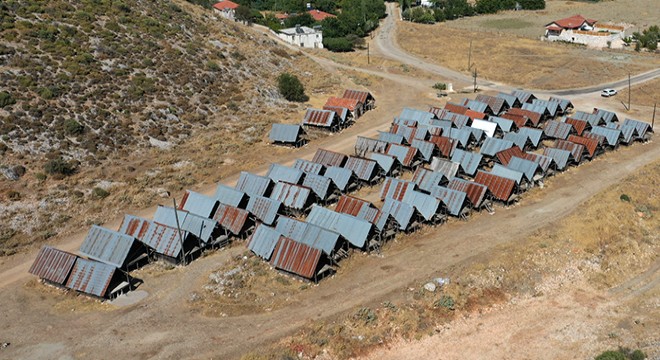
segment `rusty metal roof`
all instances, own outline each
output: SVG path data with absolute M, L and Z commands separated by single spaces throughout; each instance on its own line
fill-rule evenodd
M 389 144 L 386 154 L 396 157 L 402 165 L 407 167 L 411 166 L 415 158 L 418 153 L 417 149 L 413 147 L 402 145 L 393 144 Z
M 319 199 L 324 200 L 329 196 L 333 186 L 332 181 L 329 177 L 318 175 L 311 174 L 307 174 L 303 182 L 303 186 L 310 188 L 316 195 Z
M 414 139 L 411 143 L 411 147 L 416 148 L 422 156 L 422 157 L 426 162 L 430 162 L 435 152 L 436 147 L 435 143 L 418 139 Z
M 409 126 L 416 126 L 418 125 L 417 121 L 408 119 L 402 119 L 395 117 L 392 122 L 392 124 L 395 124 Z
M 485 185 L 455 177 L 449 183 L 448 188 L 454 190 L 460 191 L 466 193 L 468 200 L 472 203 L 474 207 L 479 207 L 481 206 L 487 191 L 487 187 Z
M 391 216 L 396 222 L 400 230 L 407 230 L 414 215 L 415 211 L 413 206 L 409 204 L 390 198 L 386 198 L 381 210 L 381 214 L 378 219 L 376 225 L 378 229 L 382 230 L 387 222 L 387 219 Z
M 205 217 L 209 217 L 213 214 L 218 203 L 217 199 L 189 190 L 186 190 L 186 192 L 180 203 L 178 204 L 180 210 L 184 210 L 191 213 Z
M 485 185 L 494 198 L 505 202 L 509 200 L 515 188 L 516 184 L 514 180 L 479 170 L 475 178 L 475 182 Z
M 358 136 L 356 141 L 355 148 L 355 153 L 360 156 L 364 156 L 371 152 L 376 153 L 385 153 L 387 149 L 388 143 L 384 141 L 360 136 Z
M 181 238 L 185 242 L 189 235 L 189 233 L 183 229 L 179 232 L 176 227 L 172 227 L 162 224 L 156 222 L 152 222 L 147 230 L 142 242 L 154 249 L 156 253 L 165 255 L 174 258 L 178 257 L 182 249 L 181 244 Z
M 365 181 L 370 181 L 374 179 L 378 174 L 381 169 L 376 161 L 368 159 L 351 156 L 347 161 L 344 167 L 350 170 L 355 174 L 358 179 Z
M 533 126 L 538 126 L 541 120 L 543 114 L 538 112 L 526 109 L 518 108 L 510 108 L 507 112 L 503 117 L 506 115 L 513 115 L 517 117 L 523 116 L 529 119 Z M 516 123 L 519 128 L 526 124 L 522 123 L 516 122 Z M 517 119 L 511 119 L 515 121 Z
M 321 175 L 325 172 L 325 167 L 324 165 L 307 160 L 301 159 L 296 159 L 292 167 L 300 170 L 307 174 Z
M 437 147 L 441 155 L 445 157 L 451 157 L 454 151 L 458 145 L 458 141 L 447 137 L 441 136 L 431 136 L 430 141 L 434 143 Z
M 378 218 L 380 210 L 368 201 L 347 195 L 341 195 L 335 209 L 336 212 L 348 214 L 367 221 L 374 224 Z
M 525 91 L 521 90 L 513 90 L 511 94 L 517 98 L 520 102 L 522 104 L 529 102 L 537 98 L 535 95 L 530 92 Z
M 312 209 L 307 218 L 307 222 L 338 233 L 350 243 L 358 248 L 362 248 L 366 242 L 371 232 L 372 224 L 367 221 L 347 214 L 339 213 L 317 205 L 313 205 Z
M 639 138 L 642 138 L 646 136 L 647 132 L 652 133 L 654 132 L 653 128 L 649 125 L 651 124 L 641 121 L 627 118 L 624 121 L 623 126 L 631 126 L 635 128 Z
M 413 138 L 414 139 L 419 128 L 417 127 L 408 126 L 404 125 L 392 124 L 389 132 L 397 135 L 403 137 L 402 141 L 398 142 L 394 141 L 388 141 L 388 143 L 404 144 L 404 142 L 409 145 Z M 396 138 L 391 139 L 396 141 Z M 384 140 L 386 139 L 381 139 Z
M 375 100 L 373 96 L 367 91 L 365 91 L 348 89 L 344 91 L 343 98 L 351 99 L 355 99 L 364 104 L 368 102 L 370 98 L 373 100 Z
M 475 100 L 467 99 L 463 99 L 462 104 L 467 107 L 471 110 L 482 113 L 493 113 L 493 111 L 488 104 L 488 103 Z
M 299 242 L 320 250 L 327 254 L 331 254 L 335 249 L 340 237 L 339 233 L 330 230 L 311 223 L 298 220 L 285 216 L 281 216 L 277 222 L 276 230 L 283 235 L 291 238 Z
M 589 139 L 596 140 L 598 144 L 598 146 L 602 147 L 606 144 L 606 140 L 605 136 L 598 134 L 591 132 L 593 131 L 590 131 L 583 133 L 582 137 Z
M 393 198 L 397 200 L 402 200 L 405 194 L 409 190 L 413 190 L 416 188 L 416 184 L 413 182 L 390 177 L 387 177 L 383 183 L 381 188 L 380 195 L 381 200 L 388 198 Z
M 341 124 L 345 123 L 348 118 L 349 113 L 350 111 L 349 109 L 345 107 L 335 106 L 325 105 L 322 110 L 327 110 L 334 111 L 338 117 Z
M 527 116 L 519 114 L 515 114 L 509 112 L 502 114 L 500 117 L 511 120 L 514 122 L 516 128 L 520 128 L 524 126 L 531 125 L 533 125 L 532 121 Z
M 445 104 L 444 108 L 444 112 L 449 112 L 462 115 L 466 113 L 469 109 L 468 107 L 463 104 L 451 103 L 449 102 Z M 435 111 L 436 116 L 443 111 Z
M 434 216 L 440 212 L 441 201 L 437 198 L 431 195 L 426 194 L 418 191 L 412 190 L 408 190 L 405 194 L 402 201 L 411 205 L 428 221 L 432 220 Z
M 240 234 L 244 227 L 250 213 L 246 210 L 231 206 L 230 205 L 220 204 L 213 216 L 213 220 L 217 221 L 220 226 L 235 235 L 240 235 Z
M 403 135 L 400 135 L 395 133 L 379 131 L 378 140 L 380 140 L 388 143 L 403 144 L 403 143 L 405 139 Z
M 77 258 L 65 287 L 78 291 L 100 297 L 106 297 L 111 282 L 116 270 L 115 266 L 96 261 L 81 258 Z
M 523 156 L 523 151 L 517 146 L 513 146 L 513 147 L 501 151 L 495 154 L 499 162 L 504 165 L 507 166 L 513 156 Z
M 447 209 L 448 213 L 455 216 L 459 215 L 466 204 L 466 200 L 467 194 L 462 191 L 456 190 L 441 186 L 435 186 L 430 191 L 431 195 L 442 201 Z
M 510 108 L 521 104 L 520 100 L 515 96 L 510 94 L 500 93 L 495 96 L 498 98 L 500 98 L 504 100 L 506 105 Z
M 348 169 L 341 167 L 335 166 L 331 166 L 326 169 L 326 172 L 324 176 L 330 178 L 337 188 L 342 191 L 346 191 L 347 187 L 353 182 L 354 176 L 352 171 Z
M 450 111 L 445 109 L 435 113 L 439 120 L 430 121 L 428 125 L 439 126 L 444 127 L 448 126 L 458 128 L 464 127 L 470 125 L 472 120 L 469 116 L 462 113 L 458 113 Z M 466 113 L 471 110 L 467 109 Z
M 490 156 L 495 156 L 499 152 L 510 148 L 514 146 L 514 144 L 512 141 L 496 138 L 486 138 L 480 149 L 479 153 L 483 155 Z M 452 158 L 453 162 L 455 160 Z
M 488 137 L 492 137 L 494 136 L 498 126 L 498 124 L 494 122 L 484 120 L 474 119 L 471 125 L 472 128 L 481 129 L 486 135 Z
M 277 243 L 281 235 L 281 233 L 275 229 L 264 224 L 258 224 L 255 230 L 248 240 L 247 247 L 258 256 L 266 260 L 270 259 Z
M 274 123 L 269 134 L 269 140 L 273 142 L 294 143 L 299 140 L 300 135 L 302 131 L 302 127 L 297 124 L 286 124 Z
M 240 191 L 245 193 L 249 196 L 267 196 L 270 186 L 272 182 L 270 178 L 261 176 L 254 174 L 248 172 L 242 171 L 238 180 L 235 188 Z
M 77 257 L 76 255 L 48 246 L 42 247 L 28 272 L 41 278 L 60 285 L 63 285 L 69 275 Z
M 297 184 L 301 183 L 304 173 L 302 170 L 285 166 L 279 164 L 273 163 L 270 167 L 266 177 L 270 178 L 274 183 L 281 181 L 290 183 Z
M 514 130 L 514 126 L 515 124 L 513 120 L 500 117 L 491 116 L 488 120 L 489 121 L 497 123 L 497 125 L 501 128 L 504 133 L 509 132 Z
M 301 210 L 305 208 L 312 194 L 312 190 L 308 187 L 298 185 L 285 182 L 277 182 L 271 194 L 270 198 L 281 202 L 286 207 Z
M 342 167 L 349 156 L 339 153 L 324 149 L 319 148 L 316 152 L 312 160 L 312 161 L 323 165 L 327 167 L 334 166 Z
M 542 139 L 543 133 L 544 132 L 540 129 L 533 128 L 529 127 L 523 127 L 518 130 L 518 134 L 522 134 L 528 137 L 535 148 L 538 147 L 539 144 Z
M 476 100 L 485 103 L 487 103 L 493 112 L 494 114 L 498 114 L 503 110 L 505 109 L 505 99 L 487 95 L 481 94 L 476 95 Z
M 142 241 L 152 221 L 147 219 L 127 214 L 125 214 L 121 224 L 119 228 L 118 232 L 128 235 Z
M 558 148 L 544 148 L 544 155 L 553 159 L 553 160 L 557 165 L 557 169 L 561 170 L 565 169 L 569 162 L 570 161 L 575 161 L 574 157 L 571 151 Z M 582 151 L 580 149 L 580 156 Z
M 548 122 L 547 122 L 545 126 L 543 131 L 546 136 L 552 138 L 563 139 L 567 139 L 568 135 L 575 131 L 571 124 L 553 120 Z
M 563 120 L 567 123 L 571 125 L 575 130 L 578 135 L 582 135 L 583 132 L 591 128 L 591 125 L 585 120 L 576 119 L 568 117 Z
M 307 110 L 302 122 L 303 125 L 308 125 L 322 127 L 331 127 L 335 125 L 340 121 L 337 115 L 334 111 L 330 110 L 312 109 L 307 109 Z
M 360 107 L 362 103 L 358 99 L 347 98 L 329 97 L 324 106 L 329 107 L 341 107 L 349 109 L 350 111 L 354 111 Z
M 398 159 L 396 157 L 389 155 L 377 153 L 371 153 L 367 155 L 368 158 L 377 162 L 380 167 L 384 170 L 385 174 L 389 174 L 395 164 L 398 163 Z
M 544 172 L 548 171 L 548 170 L 554 161 L 551 157 L 543 155 L 532 153 L 525 153 L 522 158 L 532 161 L 536 162 Z
M 414 173 L 412 181 L 417 184 L 418 188 L 425 191 L 430 192 L 432 188 L 439 185 L 444 182 L 447 182 L 449 178 L 440 172 L 435 172 L 429 169 L 419 167 Z
M 81 246 L 79 252 L 83 255 L 92 259 L 100 261 L 121 268 L 127 260 L 128 255 L 135 240 L 134 238 L 123 233 L 113 231 L 93 224 Z
M 281 236 L 276 245 L 270 263 L 276 268 L 310 279 L 314 277 L 321 257 L 321 251 L 283 236 Z
M 251 196 L 246 209 L 251 214 L 264 223 L 268 225 L 272 225 L 275 221 L 282 207 L 282 203 L 279 201 L 264 197 L 256 196 Z
M 531 182 L 534 181 L 534 177 L 539 170 L 542 170 L 537 162 L 536 162 L 519 157 L 513 157 L 507 167 L 508 168 L 515 171 L 520 172 L 524 175 L 527 180 Z
M 454 162 L 450 160 L 436 157 L 434 157 L 429 168 L 435 172 L 441 173 L 446 177 L 444 178 L 450 179 L 454 177 L 458 172 L 461 163 Z
M 459 163 L 464 173 L 470 176 L 474 176 L 481 163 L 483 156 L 480 154 L 475 153 L 459 149 L 456 149 L 453 154 L 451 160 L 453 162 Z
M 218 184 L 216 190 L 215 197 L 220 203 L 232 206 L 239 207 L 243 203 L 246 198 L 246 194 L 243 192 L 236 189 L 223 184 Z
M 583 136 L 570 135 L 568 138 L 568 141 L 583 145 L 587 150 L 589 157 L 593 157 L 595 154 L 599 146 L 599 144 L 598 140 L 594 139 L 587 138 Z
M 492 169 L 490 173 L 494 175 L 510 179 L 515 181 L 518 185 L 522 182 L 524 175 L 523 173 L 504 166 L 500 164 L 495 164 Z

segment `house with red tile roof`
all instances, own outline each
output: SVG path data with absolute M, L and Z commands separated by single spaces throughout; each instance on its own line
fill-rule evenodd
M 550 41 L 561 41 L 582 44 L 596 48 L 610 47 L 611 48 L 619 48 L 623 46 L 623 40 L 626 36 L 624 26 L 608 24 L 597 24 L 597 20 L 586 18 L 581 15 L 575 15 L 570 17 L 553 21 L 545 26 L 545 30 L 544 39 Z
M 314 9 L 313 10 L 309 10 L 308 12 L 312 17 L 315 21 L 319 22 L 329 17 L 335 17 L 337 16 L 326 12 Z
M 239 7 L 240 5 L 229 0 L 223 0 L 213 5 L 213 10 L 219 15 L 227 19 L 231 20 L 235 20 L 235 9 Z

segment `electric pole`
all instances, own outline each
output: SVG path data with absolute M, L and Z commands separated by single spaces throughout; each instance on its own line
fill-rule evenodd
M 370 64 L 370 55 L 369 42 L 367 42 L 367 56 L 368 64 Z
M 470 40 L 469 50 L 468 57 L 468 70 L 471 70 L 472 65 L 471 62 L 471 58 L 472 44 L 472 40 Z
M 630 110 L 631 106 L 631 76 L 629 72 L 628 81 L 628 111 Z
M 473 85 L 473 89 L 474 93 L 476 93 L 478 89 L 477 84 L 477 78 L 478 74 L 476 66 L 473 73 L 474 84 Z

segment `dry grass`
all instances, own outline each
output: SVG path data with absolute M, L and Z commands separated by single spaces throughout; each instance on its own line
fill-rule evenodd
M 636 86 L 632 87 L 631 102 L 632 105 L 639 105 L 652 107 L 655 103 L 660 102 L 660 79 L 655 79 Z M 628 95 L 628 91 L 629 90 L 625 89 L 619 92 L 620 96 L 619 100 L 627 103 Z M 660 117 L 660 114 L 655 115 Z

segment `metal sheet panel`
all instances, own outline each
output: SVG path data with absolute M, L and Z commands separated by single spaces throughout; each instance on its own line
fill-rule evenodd
M 554 117 L 556 116 L 559 110 L 559 105 L 557 102 L 545 101 L 547 100 L 534 99 L 531 105 L 534 107 L 541 107 L 545 108 L 545 111 L 549 116 Z M 525 108 L 525 106 L 522 107 Z
M 624 125 L 617 123 L 610 123 L 605 126 L 610 129 L 615 129 L 621 131 L 621 136 L 620 140 L 625 143 L 627 144 L 634 140 L 634 136 L 635 136 L 637 131 L 634 126 L 628 125 Z
M 273 142 L 294 143 L 298 141 L 302 128 L 300 125 L 295 124 L 286 124 L 274 123 L 269 134 L 269 141 Z
M 450 179 L 454 177 L 458 172 L 461 163 L 454 162 L 450 160 L 434 157 L 429 168 L 435 172 L 441 173 L 446 177 L 444 178 Z
M 418 191 L 412 190 L 406 192 L 404 197 L 403 197 L 402 201 L 411 205 L 423 216 L 425 220 L 429 221 L 433 219 L 435 215 L 439 213 L 441 201 L 435 197 L 431 195 L 425 194 Z
M 380 210 L 368 201 L 347 195 L 341 195 L 334 211 L 341 213 L 348 214 L 367 221 L 373 224 L 378 218 Z
M 389 174 L 393 167 L 398 161 L 396 157 L 389 155 L 382 154 L 376 153 L 371 153 L 367 155 L 368 158 L 377 162 L 379 166 L 383 169 L 386 174 Z
M 548 99 L 551 101 L 554 101 L 559 103 L 560 109 L 561 107 L 562 112 L 566 112 L 567 109 L 572 108 L 573 108 L 573 105 L 571 101 L 569 100 L 564 99 L 552 96 Z
M 331 127 L 335 126 L 338 122 L 338 118 L 335 112 L 330 110 L 325 110 L 308 108 L 302 122 L 303 125 L 306 125 L 322 127 Z
M 325 176 L 331 179 L 337 188 L 342 191 L 346 191 L 347 187 L 351 184 L 353 177 L 353 173 L 351 170 L 336 166 L 331 166 L 326 169 Z
M 313 224 L 288 217 L 283 216 L 278 219 L 276 230 L 283 235 L 291 238 L 299 242 L 320 250 L 329 255 L 333 252 L 341 235 L 338 233 Z
M 381 210 L 381 214 L 378 219 L 376 227 L 382 230 L 387 220 L 390 216 L 395 220 L 398 225 L 400 230 L 407 230 L 414 215 L 415 211 L 413 206 L 409 204 L 390 198 L 386 198 Z
M 562 139 L 566 139 L 574 130 L 572 125 L 570 124 L 553 120 L 546 123 L 543 131 L 546 136 L 551 138 Z
M 457 140 L 442 136 L 431 136 L 430 141 L 434 143 L 438 149 L 440 154 L 445 157 L 452 157 L 454 150 L 458 147 L 458 142 Z
M 264 223 L 268 225 L 272 225 L 275 221 L 281 208 L 282 204 L 280 201 L 274 200 L 269 198 L 256 196 L 251 196 L 246 209 L 248 211 L 258 219 Z
M 564 170 L 570 161 L 575 159 L 574 158 L 571 152 L 572 151 L 556 148 L 544 148 L 544 155 L 553 159 L 553 160 L 557 165 L 558 170 Z
M 281 202 L 284 206 L 292 209 L 303 210 L 306 206 L 312 192 L 312 190 L 308 187 L 298 185 L 284 182 L 277 182 L 271 194 L 270 198 Z
M 464 102 L 464 106 L 466 106 L 471 110 L 483 113 L 493 113 L 492 109 L 490 107 L 487 103 L 475 100 L 473 100 L 465 99 L 468 100 Z
M 518 133 L 527 136 L 530 140 L 532 144 L 535 148 L 538 147 L 543 135 L 543 131 L 541 129 L 537 129 L 528 127 L 523 127 L 518 130 Z
M 426 162 L 430 162 L 435 152 L 436 146 L 433 142 L 430 142 L 422 140 L 414 139 L 411 143 L 411 147 L 416 148 L 422 156 L 422 157 Z
M 330 194 L 332 184 L 332 180 L 329 178 L 324 176 L 311 174 L 307 174 L 303 182 L 303 186 L 310 188 L 314 192 L 318 198 L 325 201 Z
M 114 275 L 116 270 L 115 266 L 96 261 L 81 258 L 77 258 L 65 287 L 78 291 L 100 297 L 106 297 L 110 283 Z
M 355 149 L 355 153 L 360 156 L 364 156 L 370 153 L 385 153 L 387 149 L 389 143 L 385 142 L 385 141 L 358 136 L 356 142 Z
M 526 110 L 530 112 L 538 113 L 541 117 L 546 115 L 549 116 L 551 115 L 545 105 L 539 104 L 524 103 L 521 108 L 522 110 Z M 529 118 L 532 119 L 532 117 Z
M 348 109 L 354 112 L 363 105 L 361 102 L 356 99 L 345 98 L 333 97 L 329 97 L 324 106 L 327 107 L 343 107 Z
M 405 195 L 406 191 L 413 190 L 416 188 L 416 184 L 412 182 L 391 177 L 387 177 L 384 182 L 381 188 L 380 195 L 381 200 L 388 198 L 393 198 L 397 200 L 401 201 Z
M 533 99 L 537 98 L 535 95 L 530 92 L 525 91 L 521 90 L 514 90 L 513 92 L 512 90 L 512 95 L 516 97 L 519 101 L 522 104 L 533 101 Z
M 417 184 L 418 188 L 425 191 L 430 192 L 432 188 L 439 185 L 444 182 L 450 179 L 440 172 L 435 172 L 429 169 L 424 168 L 420 167 L 414 173 L 412 181 Z
M 353 245 L 361 249 L 366 242 L 371 232 L 372 224 L 366 221 L 347 214 L 343 214 L 315 205 L 314 205 L 307 219 L 307 222 L 338 233 Z
M 588 153 L 590 157 L 594 156 L 599 146 L 598 141 L 599 140 L 594 139 L 590 139 L 583 136 L 570 135 L 568 138 L 568 141 L 578 144 L 582 145 L 586 148 Z
M 281 233 L 274 228 L 268 226 L 263 224 L 258 224 L 255 230 L 248 240 L 247 247 L 258 256 L 265 260 L 269 260 L 280 237 Z
M 617 129 L 613 129 L 600 126 L 597 126 L 591 129 L 590 133 L 598 135 L 605 137 L 606 141 L 609 146 L 617 146 L 622 138 L 622 132 Z
M 508 165 L 510 161 L 513 156 L 519 156 L 519 157 L 523 156 L 523 152 L 518 146 L 514 146 L 510 148 L 496 153 L 496 157 L 500 163 L 506 166 Z
M 349 114 L 350 110 L 348 108 L 344 107 L 336 106 L 331 106 L 327 105 L 323 107 L 323 110 L 327 110 L 334 111 L 339 119 L 340 123 L 345 124 L 349 116 Z
M 538 126 L 540 122 L 542 117 L 542 113 L 535 112 L 530 110 L 518 108 L 510 108 L 503 117 L 507 117 L 505 115 L 513 115 L 518 117 L 522 116 L 528 118 L 530 122 L 531 122 L 533 126 Z M 524 125 L 524 121 L 522 124 L 517 122 L 516 123 L 520 129 Z M 515 121 L 517 120 L 511 119 Z
M 514 124 L 513 120 L 508 119 L 501 117 L 489 117 L 488 121 L 495 122 L 501 128 L 503 132 L 509 132 L 514 130 L 513 126 Z
M 217 199 L 189 190 L 187 190 L 184 196 L 179 205 L 179 209 L 187 211 L 190 213 L 198 215 L 205 217 L 210 217 L 213 213 L 218 203 Z
M 485 185 L 493 196 L 497 199 L 503 201 L 508 201 L 512 194 L 516 184 L 514 180 L 507 178 L 499 176 L 486 172 L 479 170 L 475 178 L 475 182 Z
M 596 108 L 594 108 L 594 113 L 607 123 L 614 122 L 618 122 L 618 118 L 616 114 L 616 113 L 602 109 Z
M 498 114 L 503 110 L 505 109 L 505 99 L 496 97 L 482 94 L 478 94 L 476 97 L 476 100 L 485 103 L 487 103 L 492 110 L 494 114 Z
M 239 178 L 235 188 L 240 191 L 245 193 L 249 196 L 266 196 L 268 191 L 271 184 L 271 178 L 261 176 L 254 174 L 248 172 L 242 171 Z
M 487 138 L 484 142 L 480 149 L 479 153 L 483 155 L 490 156 L 495 156 L 499 152 L 510 148 L 514 146 L 514 143 L 511 141 L 502 139 L 494 138 Z M 452 158 L 454 162 L 455 160 Z
M 270 263 L 276 268 L 310 279 L 314 277 L 321 255 L 321 251 L 295 241 L 287 237 L 281 236 L 276 245 Z
M 147 219 L 127 214 L 125 214 L 123 221 L 119 228 L 118 232 L 128 235 L 141 241 L 144 237 L 152 221 Z
M 389 133 L 395 134 L 402 137 L 402 141 L 398 142 L 394 141 L 387 141 L 388 143 L 392 143 L 403 144 L 404 142 L 409 144 L 416 135 L 418 127 L 407 126 L 405 125 L 392 124 Z M 397 138 L 391 138 L 391 140 L 397 140 Z M 380 139 L 386 141 L 386 139 Z
M 460 191 L 466 193 L 467 197 L 473 205 L 473 206 L 477 208 L 481 206 L 487 191 L 487 187 L 485 185 L 455 177 L 450 182 L 448 186 L 449 189 Z
M 436 118 L 435 114 L 431 113 L 432 112 L 425 111 L 409 108 L 404 108 L 400 114 L 398 118 L 400 119 L 411 120 L 415 121 L 421 124 L 428 124 L 429 121 Z
M 248 218 L 249 212 L 246 210 L 231 206 L 230 205 L 220 204 L 217 209 L 213 216 L 213 220 L 217 221 L 220 226 L 235 235 L 239 235 L 243 229 Z
M 215 198 L 221 203 L 232 206 L 236 207 L 240 207 L 246 197 L 245 193 L 241 191 L 223 184 L 218 184 L 216 189 Z
M 306 160 L 302 159 L 298 159 L 293 163 L 293 168 L 298 169 L 302 171 L 306 174 L 322 175 L 325 170 L 325 166 L 321 164 Z
M 601 117 L 596 114 L 592 114 L 581 111 L 577 111 L 571 115 L 571 118 L 586 121 L 593 127 L 599 125 L 604 122 Z
M 205 217 L 200 216 L 195 214 L 188 214 L 185 219 L 181 225 L 181 228 L 186 231 L 200 239 L 202 242 L 207 243 L 212 240 L 212 235 L 218 224 L 215 220 Z
M 540 168 L 539 164 L 533 161 L 514 156 L 506 167 L 510 169 L 522 173 L 529 182 L 534 181 L 534 177 L 537 172 Z
M 525 153 L 524 155 L 523 153 L 523 158 L 527 160 L 533 161 L 539 165 L 543 172 L 547 172 L 550 167 L 554 161 L 551 157 L 543 155 L 531 153 Z
M 176 227 L 172 227 L 162 224 L 156 222 L 152 222 L 147 231 L 143 240 L 143 243 L 152 248 L 156 253 L 175 258 L 179 256 L 182 249 L 181 244 L 182 238 L 184 242 L 188 237 L 188 232 L 181 229 L 180 234 Z
M 324 149 L 317 149 L 312 161 L 323 165 L 327 167 L 334 166 L 342 167 L 347 159 L 347 155 L 339 153 Z
M 405 139 L 403 135 L 401 135 L 394 133 L 379 131 L 378 140 L 380 140 L 388 143 L 403 144 L 403 143 Z
M 386 154 L 396 157 L 403 166 L 410 167 L 415 159 L 418 152 L 419 151 L 415 148 L 408 146 L 393 144 L 389 144 Z
M 589 130 L 592 126 L 586 121 L 568 117 L 564 119 L 564 122 L 571 125 L 575 130 L 577 134 L 578 135 L 582 135 L 585 130 Z
M 113 231 L 99 226 L 93 225 L 90 229 L 85 239 L 81 245 L 79 252 L 84 255 L 92 259 L 107 263 L 119 268 L 123 267 L 128 255 L 135 240 L 134 238 L 123 233 Z
M 445 111 L 457 114 L 461 114 L 462 115 L 466 113 L 469 109 L 465 104 L 464 106 L 464 101 L 460 101 L 460 103 L 451 103 L 449 102 L 445 104 L 444 109 Z M 439 112 L 435 114 L 440 118 L 445 118 L 440 116 L 440 112 Z
M 377 162 L 369 159 L 355 157 L 351 155 L 344 166 L 344 167 L 350 170 L 355 174 L 358 179 L 369 182 L 374 179 L 380 170 Z
M 514 180 L 516 184 L 520 184 L 522 180 L 524 175 L 522 172 L 511 169 L 499 164 L 495 164 L 491 170 L 491 174 L 502 177 Z
M 524 148 L 529 144 L 527 143 L 532 144 L 528 137 L 524 134 L 522 134 L 514 132 L 510 132 L 505 134 L 503 139 L 509 141 L 513 142 L 517 147 L 522 148 L 520 149 Z
M 497 129 L 498 125 L 497 123 L 488 121 L 475 119 L 472 123 L 471 127 L 482 130 L 485 134 L 488 137 L 492 137 L 494 136 Z
M 350 89 L 346 89 L 342 97 L 344 98 L 357 100 L 362 103 L 365 104 L 370 100 L 374 99 L 372 95 L 367 91 L 355 90 Z
M 76 255 L 48 246 L 42 247 L 28 272 L 39 277 L 39 278 L 47 280 L 56 284 L 63 285 L 69 275 L 77 257 Z
M 445 134 L 448 137 L 452 139 L 458 140 L 460 146 L 464 148 L 468 147 L 471 141 L 474 137 L 472 130 L 468 126 L 460 129 L 452 129 Z
M 281 182 L 287 182 L 293 184 L 299 184 L 302 180 L 304 173 L 302 170 L 285 166 L 279 164 L 273 163 L 270 167 L 266 177 L 270 178 L 274 183 Z
M 465 192 L 448 188 L 441 186 L 436 186 L 430 190 L 431 195 L 442 201 L 447 209 L 448 213 L 454 216 L 459 216 L 464 207 L 467 195 Z
M 500 93 L 495 96 L 497 97 L 503 99 L 509 108 L 517 105 L 521 103 L 520 102 L 516 96 L 510 94 Z
M 642 121 L 626 118 L 624 121 L 623 126 L 630 126 L 634 127 L 637 133 L 638 138 L 643 138 L 646 136 L 647 132 L 653 133 L 654 131 L 650 124 Z
M 480 154 L 475 153 L 459 149 L 456 149 L 450 161 L 459 163 L 464 173 L 470 176 L 474 176 L 481 163 L 483 156 Z

